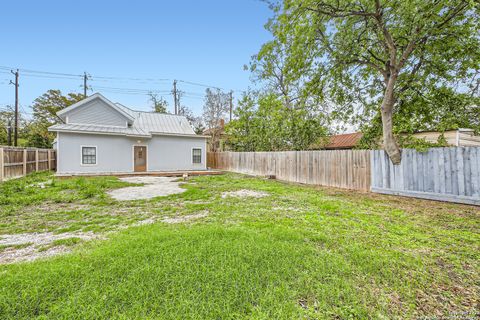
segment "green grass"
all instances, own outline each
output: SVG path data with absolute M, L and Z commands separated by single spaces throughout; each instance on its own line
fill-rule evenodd
M 63 232 L 73 230 L 104 232 L 150 217 L 177 216 L 208 213 L 207 217 L 181 224 L 161 223 L 124 229 L 109 234 L 108 240 L 82 241 L 69 238 L 51 244 L 75 247 L 74 253 L 39 261 L 0 266 L 0 319 L 132 319 L 368 319 L 405 319 L 474 313 L 480 299 L 480 210 L 474 207 L 321 188 L 308 187 L 230 174 L 221 176 L 197 177 L 187 184 L 185 193 L 150 200 L 118 202 L 105 195 L 106 190 L 127 185 L 114 178 L 99 178 L 56 180 L 50 185 L 31 193 L 28 186 L 52 178 L 44 173 L 0 185 L 0 234 L 42 231 Z M 221 193 L 240 189 L 264 191 L 270 195 L 263 198 L 222 198 Z

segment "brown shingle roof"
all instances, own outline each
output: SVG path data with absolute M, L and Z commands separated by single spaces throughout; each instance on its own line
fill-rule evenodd
M 362 137 L 362 133 L 359 132 L 355 133 L 343 134 L 331 136 L 329 142 L 325 147 L 327 149 L 347 149 L 354 148 Z

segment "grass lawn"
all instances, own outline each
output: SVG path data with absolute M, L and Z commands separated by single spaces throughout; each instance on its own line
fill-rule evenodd
M 122 202 L 111 199 L 104 191 L 129 185 L 112 177 L 57 180 L 45 172 L 0 184 L 0 237 L 37 232 L 57 235 L 72 235 L 35 248 L 38 252 L 67 247 L 73 252 L 36 261 L 0 265 L 0 319 L 109 319 L 113 318 L 206 319 L 404 319 L 445 316 L 469 316 L 473 319 L 478 311 L 480 298 L 480 209 L 475 207 L 290 184 L 233 174 L 197 177 L 182 186 L 188 190 L 181 194 L 145 200 Z M 263 192 L 265 197 L 226 197 L 224 193 L 240 190 Z M 164 223 L 163 218 L 199 216 L 179 223 Z M 74 235 L 90 234 L 99 235 L 92 241 Z M 6 246 L 0 250 L 24 250 L 28 243 L 15 248 Z

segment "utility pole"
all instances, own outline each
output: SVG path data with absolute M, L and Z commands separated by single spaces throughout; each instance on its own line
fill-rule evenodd
M 87 96 L 87 87 L 88 89 L 87 84 L 88 76 L 86 72 L 84 72 L 83 80 L 84 84 L 83 83 L 84 93 L 84 98 L 88 97 Z
M 177 82 L 178 81 L 174 80 L 173 85 L 173 90 L 174 106 L 175 110 L 174 111 L 176 116 L 178 114 L 177 101 L 177 89 L 176 84 L 177 86 Z
M 233 104 L 233 91 L 230 91 L 230 108 L 229 121 L 232 121 Z
M 19 120 L 18 113 L 19 109 L 18 92 L 19 82 L 18 84 L 19 78 L 19 71 L 17 68 L 16 72 L 12 71 L 10 72 L 15 75 L 15 82 L 10 81 L 10 85 L 11 84 L 15 85 L 15 120 L 14 127 L 14 146 L 17 146 L 18 140 L 18 134 Z

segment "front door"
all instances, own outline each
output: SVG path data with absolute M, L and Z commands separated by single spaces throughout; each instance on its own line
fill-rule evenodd
M 134 146 L 134 171 L 137 172 L 146 172 L 147 164 L 147 147 L 145 146 Z

